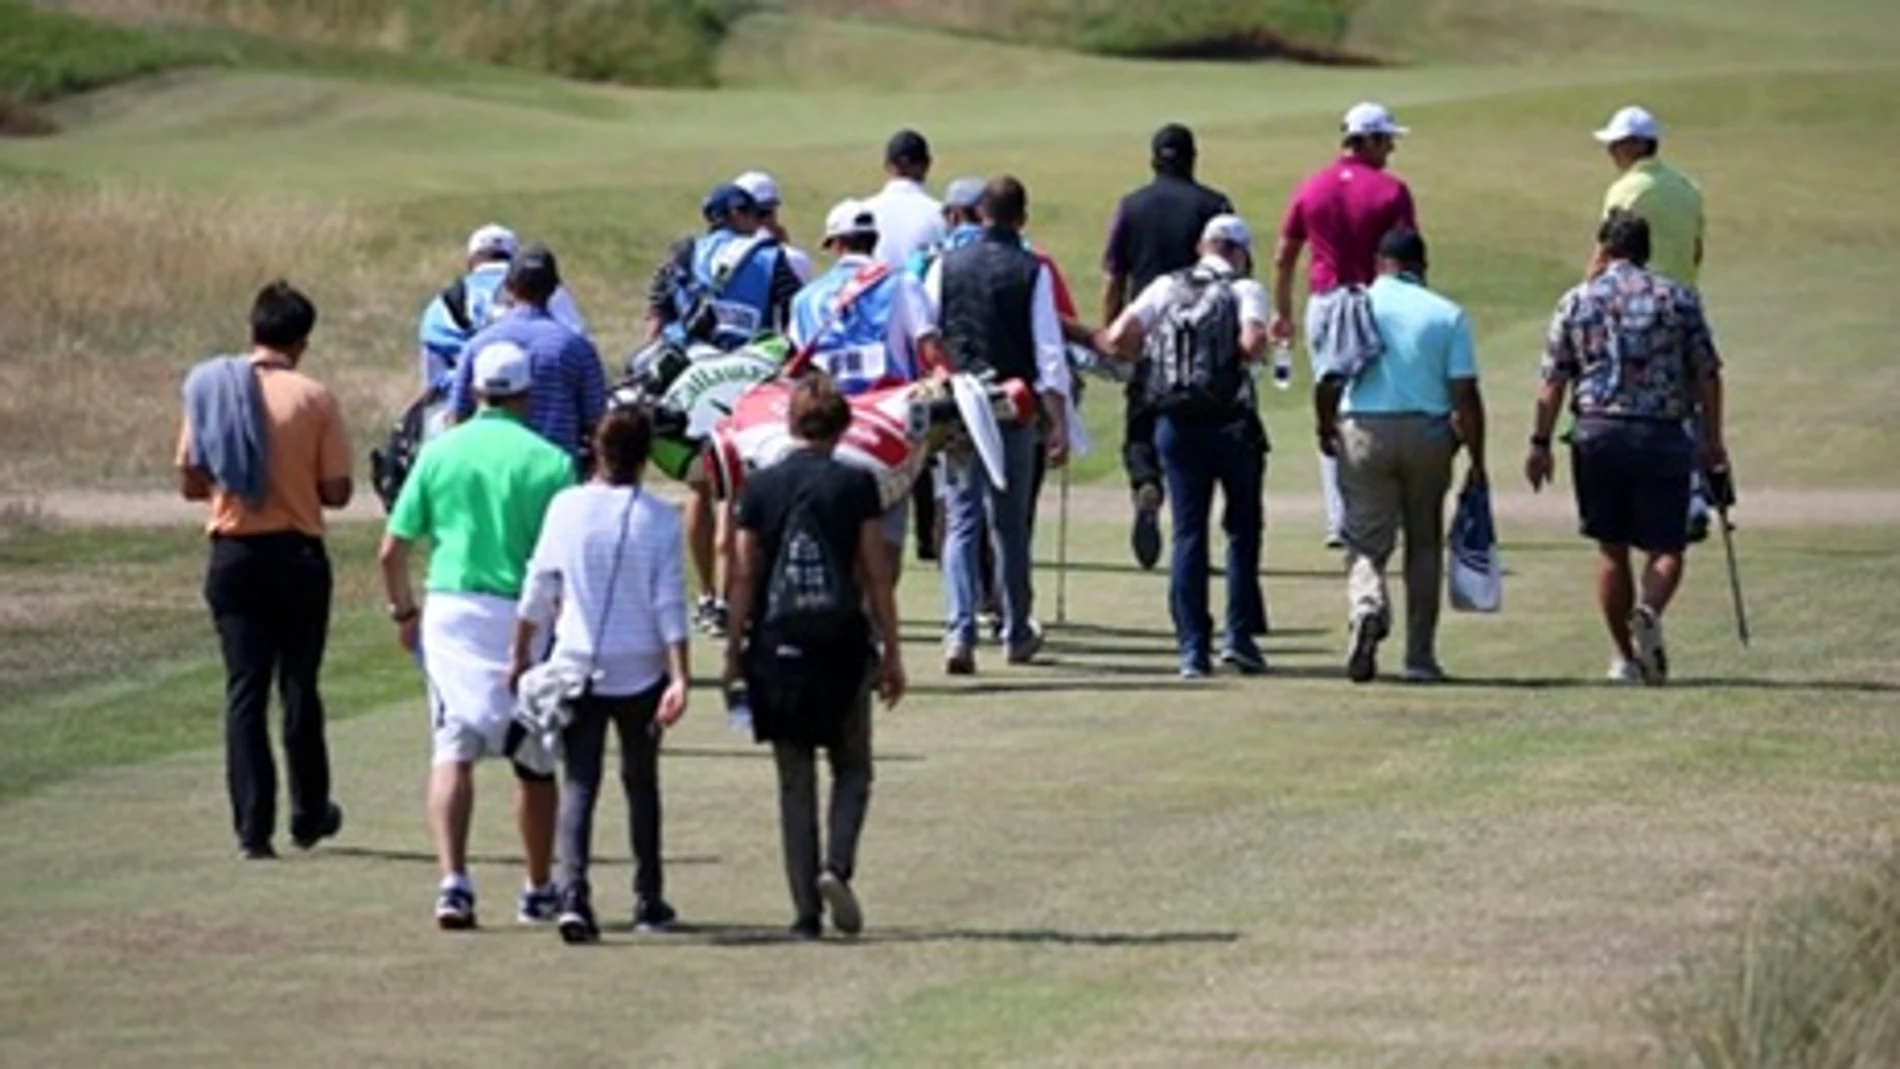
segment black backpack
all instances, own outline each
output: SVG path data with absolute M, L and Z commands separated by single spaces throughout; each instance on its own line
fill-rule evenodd
M 1234 409 L 1241 402 L 1247 376 L 1240 347 L 1239 302 L 1230 281 L 1200 267 L 1173 275 L 1170 299 L 1148 335 L 1147 353 L 1151 366 L 1149 379 L 1152 399 L 1161 411 L 1189 415 L 1214 415 Z
M 839 560 L 839 550 L 828 542 L 819 523 L 819 509 L 809 492 L 794 499 L 767 577 L 760 621 L 760 638 L 767 644 L 810 650 L 827 649 L 856 639 L 862 630 L 863 612 L 852 577 L 852 562 Z

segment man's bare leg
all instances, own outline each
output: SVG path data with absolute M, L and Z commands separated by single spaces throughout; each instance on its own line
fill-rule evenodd
M 432 768 L 428 786 L 426 808 L 428 821 L 443 880 L 467 879 L 467 843 L 474 802 L 471 765 L 464 763 L 442 763 Z
M 1598 601 L 1617 656 L 1624 661 L 1634 661 L 1635 655 L 1628 621 L 1635 606 L 1634 580 L 1631 569 L 1629 546 L 1600 544 L 1597 580 Z
M 552 881 L 552 863 L 558 806 L 558 787 L 554 780 L 524 780 L 518 778 L 516 792 L 516 818 L 523 845 L 528 886 L 537 889 L 546 888 Z

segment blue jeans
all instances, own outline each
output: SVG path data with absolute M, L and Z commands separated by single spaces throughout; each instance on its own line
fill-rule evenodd
M 1164 415 L 1157 423 L 1156 441 L 1165 475 L 1173 529 L 1173 549 L 1170 580 L 1170 608 L 1183 665 L 1208 666 L 1212 626 L 1208 606 L 1209 560 L 1208 531 L 1214 491 L 1218 485 L 1224 500 L 1222 527 L 1227 539 L 1224 649 L 1253 656 L 1259 652 L 1250 626 L 1264 616 L 1264 604 L 1258 575 L 1263 526 L 1262 492 L 1265 466 L 1264 443 L 1256 420 L 1250 417 L 1223 421 L 1186 420 Z
M 959 650 L 973 650 L 977 639 L 977 617 L 982 592 L 979 538 L 991 537 L 1001 581 L 999 599 L 1004 623 L 1003 640 L 1007 648 L 1018 649 L 1029 641 L 1031 549 L 1029 519 L 1034 480 L 1034 459 L 1041 440 L 1035 427 L 1005 426 L 1002 431 L 1006 488 L 995 490 L 980 462 L 972 458 L 964 470 L 953 472 L 942 564 L 945 571 L 946 617 L 946 646 Z

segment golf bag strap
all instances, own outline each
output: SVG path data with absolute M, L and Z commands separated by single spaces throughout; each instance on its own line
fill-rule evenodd
M 891 276 L 893 269 L 888 263 L 879 262 L 862 267 L 845 286 L 834 296 L 825 319 L 814 333 L 786 363 L 781 373 L 783 378 L 792 379 L 801 374 L 814 356 L 819 339 L 840 322 L 851 306 L 864 295 Z

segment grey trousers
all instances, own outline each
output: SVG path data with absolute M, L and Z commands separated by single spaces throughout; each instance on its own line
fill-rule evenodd
M 1406 635 L 1406 667 L 1435 666 L 1435 634 L 1439 619 L 1444 549 L 1444 502 L 1449 489 L 1456 441 L 1447 419 L 1417 414 L 1344 419 L 1340 426 L 1339 482 L 1345 508 L 1343 537 L 1347 547 L 1349 612 L 1354 619 L 1370 614 L 1391 620 L 1385 569 L 1401 532 L 1405 541 Z
M 784 741 L 773 743 L 780 790 L 780 816 L 785 869 L 798 920 L 818 919 L 822 911 L 817 885 L 822 869 L 830 869 L 849 881 L 854 872 L 857 847 L 869 805 L 873 778 L 871 708 L 871 691 L 868 681 L 846 716 L 837 745 L 827 748 L 832 780 L 822 867 L 817 792 L 816 749 Z
M 662 898 L 661 815 L 658 766 L 659 740 L 652 732 L 653 720 L 666 685 L 664 681 L 643 694 L 623 697 L 590 696 L 577 702 L 574 719 L 563 734 L 563 776 L 558 819 L 558 882 L 561 889 L 586 897 L 590 892 L 587 874 L 591 853 L 591 836 L 594 812 L 602 778 L 608 726 L 611 721 L 619 736 L 621 761 L 620 777 L 627 802 L 632 853 L 636 863 L 633 890 L 637 899 L 656 902 Z

